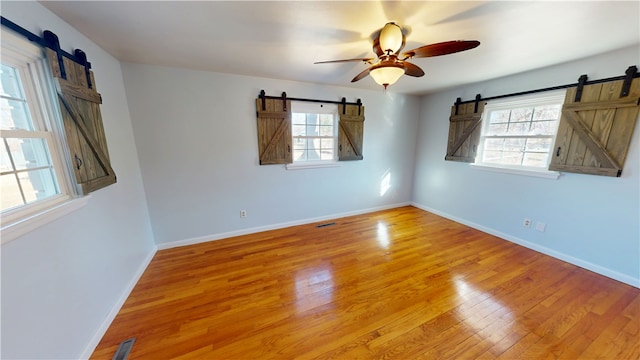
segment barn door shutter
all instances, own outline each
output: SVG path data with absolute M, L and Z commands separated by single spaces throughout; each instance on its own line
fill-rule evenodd
M 357 104 L 340 104 L 339 109 L 338 149 L 338 161 L 363 160 L 363 143 L 364 117 L 364 106 Z
M 581 96 L 576 97 L 577 87 L 570 88 L 567 92 L 557 135 L 554 147 L 554 151 L 549 169 L 558 171 L 620 177 L 640 108 L 638 104 L 640 99 L 640 81 L 629 76 L 627 80 L 620 80 L 588 85 L 583 87 Z M 630 82 L 627 95 L 622 95 L 625 81 Z
M 461 104 L 459 98 L 456 105 L 452 106 L 451 111 L 447 150 L 445 160 L 456 161 L 471 163 L 475 162 L 476 155 L 480 137 L 481 129 L 480 125 L 481 118 L 485 103 L 480 101 L 480 95 L 476 95 L 476 102 Z
M 96 90 L 93 72 L 89 70 L 84 53 L 76 49 L 76 57 L 85 63 L 77 63 L 65 57 L 59 56 L 57 52 L 47 48 L 46 53 L 48 62 L 53 76 L 66 137 L 66 141 L 76 180 L 82 193 L 86 194 L 115 183 L 116 176 L 111 166 L 108 151 L 100 110 L 101 96 Z
M 291 101 L 283 97 L 282 99 L 264 98 L 256 98 L 258 136 L 259 158 L 260 165 L 277 164 L 285 164 L 292 163 L 292 155 L 291 146 L 292 142 L 291 127 Z

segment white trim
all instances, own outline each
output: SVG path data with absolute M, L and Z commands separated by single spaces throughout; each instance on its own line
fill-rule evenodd
M 491 124 L 488 117 L 492 112 L 502 110 L 512 110 L 518 108 L 538 107 L 549 105 L 560 106 L 561 109 L 566 95 L 566 89 L 556 90 L 519 96 L 487 101 L 483 110 L 481 120 L 481 132 L 478 145 L 476 160 L 474 166 L 481 167 L 485 170 L 512 174 L 534 176 L 546 178 L 558 178 L 560 174 L 556 172 L 548 171 L 547 168 L 552 155 L 552 151 L 560 121 L 559 117 L 556 122 L 556 127 L 553 135 L 538 136 L 534 135 L 509 136 L 503 135 L 487 136 L 486 134 Z M 532 167 L 494 163 L 483 162 L 484 146 L 486 139 L 497 138 L 519 138 L 523 139 L 542 138 L 543 136 L 551 139 L 550 147 L 547 152 L 548 156 L 547 167 Z M 498 169 L 504 169 L 502 172 Z
M 36 229 L 71 213 L 85 206 L 89 201 L 91 195 L 81 197 L 72 199 L 64 202 L 58 205 L 39 212 L 15 222 L 2 227 L 0 231 L 1 235 L 1 243 L 3 244 L 7 243 Z
M 157 244 L 158 250 L 162 250 L 177 247 L 185 246 L 212 241 L 238 236 L 279 229 L 329 220 L 345 217 L 364 214 L 384 210 L 412 205 L 410 202 L 403 202 L 394 204 L 365 209 L 313 218 L 309 218 L 300 220 L 265 226 L 250 228 L 227 232 L 214 234 L 192 238 L 181 240 Z
M 562 89 L 558 90 L 555 90 L 512 97 L 508 97 L 500 99 L 488 100 L 486 103 L 483 113 L 487 113 L 490 111 L 511 109 L 515 106 L 520 107 L 529 107 L 542 106 L 551 103 L 556 103 L 563 104 L 566 94 L 566 89 Z
M 566 262 L 596 273 L 624 283 L 640 289 L 640 278 L 636 278 L 584 260 L 566 254 L 528 241 L 496 230 L 452 215 L 435 209 L 412 202 L 411 205 L 421 209 L 473 228 L 519 245 Z
M 286 170 L 294 170 L 309 169 L 319 168 L 340 167 L 343 165 L 336 161 L 303 161 L 299 162 L 295 162 L 285 165 Z
M 112 308 L 106 316 L 103 322 L 96 332 L 91 340 L 82 353 L 79 359 L 89 359 L 117 315 L 140 279 L 144 272 L 150 264 L 158 249 L 155 246 L 140 265 L 136 272 L 129 283 L 123 291 Z
M 493 172 L 536 177 L 551 179 L 558 179 L 561 174 L 556 171 L 550 171 L 543 169 L 532 169 L 521 167 L 523 168 L 513 168 L 493 166 L 482 164 L 470 163 L 469 166 L 474 169 Z

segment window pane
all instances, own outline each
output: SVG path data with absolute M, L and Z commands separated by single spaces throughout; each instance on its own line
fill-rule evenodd
M 323 149 L 321 152 L 321 160 L 333 160 L 334 158 L 334 150 L 332 149 Z
M 305 114 L 303 113 L 293 113 L 292 116 L 292 124 L 304 124 L 306 123 Z
M 550 121 L 536 121 L 532 123 L 530 133 L 532 135 L 551 135 L 555 134 L 557 126 L 557 120 L 552 120 Z
M 44 139 L 34 138 L 19 139 L 17 138 L 9 138 L 6 139 L 13 158 L 16 169 L 19 170 L 38 167 L 51 166 L 45 141 Z
M 503 148 L 504 143 L 504 139 L 486 139 L 485 141 L 484 148 L 487 150 L 502 150 Z
M 318 124 L 318 114 L 314 114 L 308 113 L 306 115 L 306 123 L 309 125 L 314 125 Z
M 1 114 L 0 127 L 1 130 L 11 130 L 15 129 L 34 130 L 30 115 L 26 103 L 22 101 L 10 100 L 2 98 L 0 101 L 0 110 Z
M 333 114 L 320 114 L 320 125 L 329 126 L 333 126 L 334 122 L 334 118 Z
M 294 138 L 293 141 L 294 150 L 303 150 L 307 148 L 307 146 L 306 144 L 307 140 L 302 138 Z
M 320 145 L 322 149 L 333 149 L 334 139 L 321 139 L 321 145 Z
M 520 109 L 515 109 L 511 111 L 511 115 L 510 122 L 526 122 L 530 121 L 533 113 L 533 108 L 522 108 Z
M 509 152 L 505 151 L 502 155 L 501 163 L 503 164 L 512 165 L 521 165 L 522 161 L 523 153 L 521 152 Z
M 14 68 L 5 64 L 2 64 L 0 70 L 1 76 L 0 87 L 1 85 L 0 92 L 1 95 L 19 99 L 24 99 L 24 97 L 20 80 L 17 70 Z
M 490 123 L 505 123 L 509 121 L 510 111 L 511 110 L 503 110 L 501 111 L 495 111 L 491 112 L 489 117 Z
M 490 124 L 486 135 L 490 136 L 495 135 L 503 135 L 507 134 L 508 130 L 508 123 L 497 123 L 495 124 Z
M 0 178 L 0 189 L 2 194 L 1 201 L 1 205 L 2 211 L 24 204 L 15 174 L 10 174 L 6 175 L 2 175 Z
M 542 167 L 546 167 L 548 163 L 548 153 L 526 153 L 524 154 L 523 165 L 525 166 Z
M 510 123 L 509 126 L 508 134 L 511 135 L 527 135 L 529 131 L 530 127 L 530 122 L 518 122 L 516 123 Z
M 320 160 L 320 151 L 317 149 L 309 149 L 307 152 L 307 160 L 313 161 L 316 160 Z
M 58 193 L 52 169 L 49 168 L 43 169 L 19 173 L 18 175 L 27 203 L 47 198 Z
M 548 152 L 548 151 L 551 146 L 551 139 L 547 138 L 536 138 L 534 139 L 528 139 L 526 143 L 526 148 L 524 149 L 528 152 Z
M 534 121 L 539 120 L 551 120 L 555 121 L 560 117 L 561 105 L 552 105 L 554 106 L 539 107 L 535 108 L 533 118 Z
M 308 124 L 306 128 L 306 136 L 318 136 L 319 134 L 318 130 L 319 130 L 317 125 L 315 124 Z
M 306 127 L 307 126 L 295 124 L 293 125 L 292 126 L 292 135 L 295 136 L 304 136 L 306 135 L 305 131 Z
M 0 124 L 0 128 L 4 130 L 16 129 L 33 130 L 32 122 L 29 113 L 24 94 L 20 80 L 18 70 L 5 64 L 2 64 L 0 71 L 0 95 L 3 99 L 0 99 L 0 112 L 1 117 Z
M 296 161 L 302 161 L 306 160 L 306 151 L 304 150 L 294 150 L 293 155 L 293 160 Z
M 502 151 L 484 151 L 482 161 L 486 163 L 499 163 L 501 159 L 502 155 Z
M 334 131 L 333 130 L 333 126 L 320 126 L 319 129 L 319 135 L 322 136 L 333 136 Z
M 0 143 L 0 171 L 3 172 L 12 171 L 14 170 L 10 160 L 9 154 L 6 149 L 4 139 Z
M 526 139 L 518 138 L 514 139 L 505 139 L 504 143 L 504 147 L 505 151 L 524 151 L 525 143 L 526 143 Z

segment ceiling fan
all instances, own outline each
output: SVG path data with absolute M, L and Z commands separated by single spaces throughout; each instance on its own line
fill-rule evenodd
M 355 82 L 360 80 L 369 75 L 380 85 L 384 86 L 385 90 L 388 86 L 393 84 L 404 74 L 415 77 L 421 77 L 426 73 L 418 66 L 407 61 L 408 59 L 415 58 L 440 56 L 467 50 L 472 49 L 480 45 L 480 41 L 472 40 L 468 41 L 462 40 L 442 42 L 422 46 L 409 51 L 400 53 L 405 44 L 405 35 L 400 27 L 393 22 L 388 22 L 381 30 L 373 42 L 373 50 L 376 54 L 378 58 L 360 58 L 314 62 L 314 64 L 333 63 L 359 61 L 372 65 L 353 78 L 351 82 Z

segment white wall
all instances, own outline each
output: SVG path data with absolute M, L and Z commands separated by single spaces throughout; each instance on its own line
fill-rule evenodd
M 128 108 L 119 62 L 99 48 L 36 2 L 2 2 L 2 15 L 37 34 L 48 28 L 60 37 L 62 47 L 69 52 L 78 47 L 85 51 L 93 66 L 98 89 L 103 97 L 102 114 L 111 160 L 118 180 L 116 184 L 93 193 L 89 202 L 85 207 L 2 246 L 1 252 L 1 316 L 1 358 L 6 359 L 72 359 L 88 355 L 97 341 L 112 309 L 155 251 Z
M 467 164 L 444 161 L 447 144 L 449 109 L 457 97 L 470 101 L 478 93 L 486 97 L 577 82 L 577 78 L 582 74 L 587 74 L 591 80 L 623 75 L 628 66 L 640 64 L 640 49 L 636 46 L 599 56 L 526 73 L 463 87 L 427 96 L 422 98 L 414 184 L 414 200 L 417 205 L 508 239 L 631 284 L 640 286 L 640 175 L 639 152 L 640 124 L 636 127 L 621 178 L 573 174 L 564 174 L 557 180 L 552 180 L 514 175 L 493 173 L 470 168 Z M 545 232 L 522 228 L 523 218 L 548 224 Z
M 160 247 L 180 241 L 204 240 L 244 231 L 251 231 L 325 217 L 406 203 L 411 200 L 415 139 L 419 107 L 419 98 L 378 91 L 374 92 L 277 80 L 134 64 L 123 64 L 124 79 L 155 238 Z M 343 96 L 350 102 L 360 97 L 365 107 L 363 161 L 341 162 L 341 167 L 290 171 L 282 165 L 259 166 L 258 161 L 257 134 L 255 100 L 262 88 L 269 95 L 279 95 L 284 91 L 291 97 L 339 101 Z M 391 172 L 392 188 L 380 197 L 380 183 L 386 172 Z M 240 209 L 246 209 L 248 216 L 243 219 L 239 217 Z

